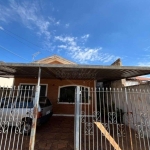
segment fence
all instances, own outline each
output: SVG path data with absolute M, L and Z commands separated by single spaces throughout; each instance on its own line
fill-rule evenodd
M 37 96 L 35 96 L 39 94 L 37 87 L 37 92 L 34 87 L 27 86 L 25 87 L 19 87 L 21 86 L 15 87 L 15 86 L 11 88 L 4 87 L 0 89 L 0 149 L 3 150 L 10 150 L 10 149 L 14 150 L 18 150 L 33 149 L 35 134 L 34 130 L 35 132 L 36 127 L 35 126 L 33 130 L 33 126 L 32 124 L 36 121 L 34 121 L 37 117 L 37 112 L 35 112 L 35 108 L 37 108 L 37 102 L 36 104 Z M 30 139 L 26 137 L 30 135 Z M 31 134 L 31 130 L 34 133 L 34 134 Z
M 150 150 L 150 116 L 149 118 L 150 112 L 150 90 L 130 89 L 122 88 L 124 89 L 117 89 L 107 88 L 105 89 L 90 89 L 88 97 L 89 102 L 87 104 L 87 97 L 82 95 L 87 95 L 87 91 L 81 91 L 81 89 L 78 89 L 77 93 L 80 93 L 80 96 L 77 95 L 76 109 L 76 121 L 75 128 L 76 134 L 75 148 L 81 150 L 97 150 L 102 149 L 110 150 L 114 149 L 131 150 Z

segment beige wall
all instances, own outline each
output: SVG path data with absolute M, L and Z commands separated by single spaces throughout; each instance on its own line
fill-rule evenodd
M 9 88 L 13 86 L 13 80 L 15 79 L 11 78 L 4 78 L 0 77 L 0 87 L 8 87 Z
M 127 87 L 126 88 L 127 93 L 125 93 L 125 89 L 123 87 L 122 92 L 120 92 L 116 93 L 115 99 L 114 102 L 116 103 L 116 107 L 122 109 L 124 113 L 125 111 L 124 118 L 124 122 L 127 126 L 129 123 L 130 120 L 130 127 L 138 131 L 138 126 L 140 127 L 141 125 L 141 129 L 143 126 L 143 130 L 144 134 L 149 136 L 150 138 L 150 133 L 149 129 L 147 132 L 146 126 L 148 126 L 150 123 L 150 84 L 142 84 L 144 85 L 139 85 Z M 145 126 L 142 124 L 146 124 L 147 125 Z M 126 114 L 128 113 L 129 115 Z M 136 124 L 137 126 L 135 126 Z
M 121 79 L 121 80 L 112 81 L 111 83 L 111 87 L 114 88 L 120 88 L 125 86 L 126 79 L 125 81 L 125 79 Z M 110 64 L 113 66 L 122 66 L 122 64 L 121 59 L 117 59 L 114 63 Z
M 70 85 L 78 85 L 87 86 L 93 88 L 94 88 L 94 80 L 68 80 L 52 79 L 41 79 L 41 84 L 48 84 L 48 88 L 47 93 L 48 98 L 50 99 L 53 105 L 53 108 L 54 114 L 74 114 L 74 104 L 62 104 L 58 103 L 58 92 L 59 86 Z M 29 79 L 30 78 L 16 78 L 14 82 L 14 85 L 17 86 L 21 83 L 37 83 L 37 79 L 33 78 Z

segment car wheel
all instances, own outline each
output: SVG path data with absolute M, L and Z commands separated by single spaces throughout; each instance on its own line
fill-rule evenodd
M 22 122 L 22 133 L 25 135 L 30 135 L 32 126 L 32 120 L 28 118 L 26 120 L 25 118 Z

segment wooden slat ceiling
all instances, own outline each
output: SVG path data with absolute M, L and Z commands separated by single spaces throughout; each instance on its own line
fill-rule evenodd
M 126 66 L 105 66 L 81 65 L 74 65 L 76 64 L 71 65 L 51 64 L 38 64 L 32 63 L 28 64 L 18 63 L 0 63 L 0 76 L 3 77 L 15 77 L 30 78 L 34 78 L 38 76 L 38 71 L 40 66 L 41 70 L 41 78 L 60 79 L 92 79 L 104 81 L 109 80 L 115 80 L 132 77 L 137 76 L 150 74 L 150 67 L 146 67 Z

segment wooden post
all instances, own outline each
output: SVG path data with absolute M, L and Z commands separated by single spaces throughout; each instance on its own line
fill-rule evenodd
M 121 148 L 119 146 L 108 132 L 103 125 L 99 122 L 94 122 L 96 125 L 104 135 L 113 147 L 117 150 L 121 150 Z

